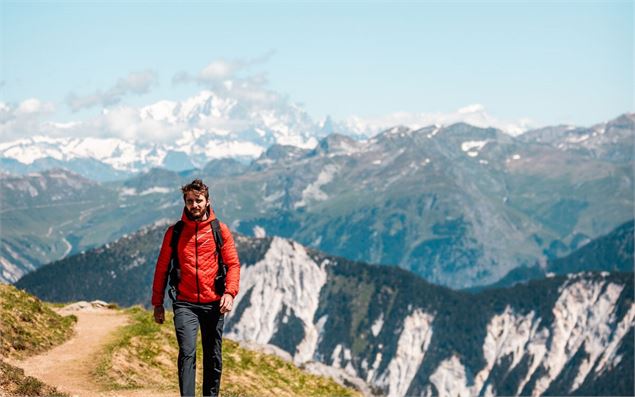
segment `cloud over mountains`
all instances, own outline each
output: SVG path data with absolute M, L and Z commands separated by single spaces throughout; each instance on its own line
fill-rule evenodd
M 341 120 L 316 120 L 299 104 L 269 86 L 266 73 L 256 70 L 273 56 L 273 50 L 251 59 L 215 59 L 195 73 L 180 71 L 173 76 L 170 83 L 176 88 L 194 85 L 198 91 L 180 100 L 171 99 L 153 100 L 148 104 L 131 104 L 130 98 L 148 94 L 161 84 L 157 72 L 151 69 L 133 72 L 116 80 L 110 87 L 86 94 L 70 92 L 63 101 L 71 112 L 69 120 L 59 120 L 61 104 L 30 98 L 18 103 L 0 103 L 0 139 L 4 142 L 41 135 L 56 137 L 87 137 L 116 138 L 145 142 L 172 142 L 192 136 L 209 134 L 217 136 L 242 135 L 255 137 L 262 136 L 262 125 L 287 138 L 275 142 L 310 147 L 310 136 L 318 138 L 321 134 L 335 132 L 363 137 L 371 136 L 385 129 L 398 125 L 414 128 L 435 124 L 446 125 L 462 121 L 480 127 L 495 127 L 516 136 L 532 126 L 529 119 L 512 121 L 499 119 L 489 114 L 482 104 L 472 104 L 450 112 L 398 112 L 370 117 L 351 116 Z M 100 113 L 80 116 L 79 111 L 99 108 Z

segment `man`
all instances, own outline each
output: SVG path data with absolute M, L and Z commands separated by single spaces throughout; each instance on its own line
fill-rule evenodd
M 154 308 L 154 320 L 161 325 L 165 318 L 163 304 L 165 289 L 169 277 L 172 288 L 170 295 L 173 301 L 174 321 L 177 339 L 179 345 L 178 366 L 179 385 L 181 396 L 195 396 L 196 341 L 199 325 L 201 329 L 203 352 L 203 396 L 217 396 L 219 392 L 222 367 L 222 335 L 225 313 L 231 311 L 234 299 L 239 289 L 240 265 L 232 234 L 225 224 L 218 222 L 219 229 L 221 262 L 225 264 L 219 268 L 219 260 L 213 227 L 216 218 L 210 204 L 208 188 L 201 180 L 197 179 L 181 188 L 185 205 L 181 219 L 182 223 L 170 226 L 165 234 L 155 270 L 152 294 L 152 304 Z M 216 276 L 223 274 L 223 266 L 227 266 L 224 286 L 215 281 Z M 173 245 L 177 249 L 173 253 Z

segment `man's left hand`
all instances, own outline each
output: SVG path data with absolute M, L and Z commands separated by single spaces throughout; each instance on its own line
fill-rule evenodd
M 224 314 L 232 310 L 233 305 L 233 301 L 234 299 L 232 295 L 228 294 L 224 294 L 221 299 L 220 302 L 220 314 Z

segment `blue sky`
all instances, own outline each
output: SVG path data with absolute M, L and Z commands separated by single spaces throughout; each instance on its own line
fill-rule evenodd
M 69 97 L 111 93 L 116 103 L 139 107 L 163 99 L 182 100 L 206 87 L 194 77 L 210 64 L 229 65 L 231 78 L 256 79 L 270 90 L 302 105 L 315 120 L 328 114 L 340 120 L 353 115 L 375 119 L 394 112 L 449 113 L 471 104 L 480 104 L 495 118 L 512 121 L 528 118 L 533 126 L 566 123 L 589 125 L 633 110 L 633 1 L 573 2 L 462 1 L 458 2 L 231 2 L 55 2 L 1 1 L 1 101 L 16 104 L 30 98 L 51 104 L 54 110 L 46 116 L 52 120 L 69 121 L 92 117 L 110 104 L 69 105 Z M 136 91 L 125 84 L 116 84 L 132 74 L 151 76 Z M 177 74 L 190 76 L 189 82 L 174 83 Z

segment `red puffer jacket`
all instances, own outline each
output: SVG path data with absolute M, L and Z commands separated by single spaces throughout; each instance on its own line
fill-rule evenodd
M 218 268 L 216 247 L 210 222 L 217 217 L 210 208 L 208 219 L 201 222 L 190 220 L 184 211 L 181 218 L 184 223 L 177 247 L 181 276 L 178 288 L 177 300 L 181 300 L 194 303 L 209 303 L 218 300 L 222 297 L 216 294 L 214 288 L 214 281 Z M 240 266 L 239 259 L 231 232 L 227 226 L 221 222 L 220 226 L 223 243 L 221 254 L 227 267 L 226 284 L 225 292 L 235 297 L 239 290 Z M 168 278 L 169 267 L 172 253 L 171 242 L 173 226 L 170 226 L 165 234 L 159 256 L 156 265 L 153 284 L 152 301 L 152 306 L 159 306 L 163 304 L 164 293 Z

